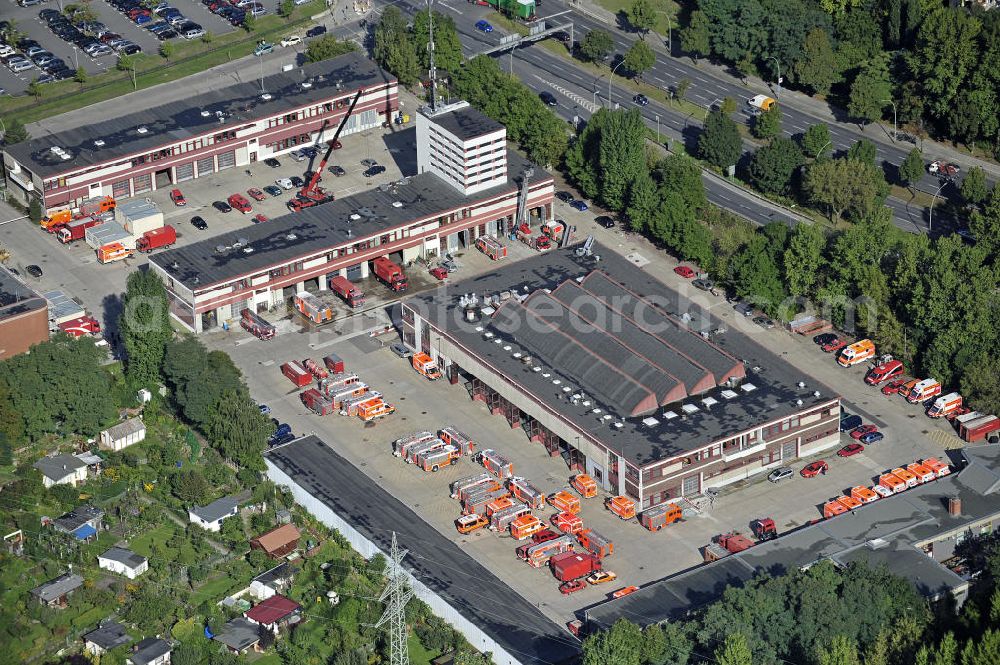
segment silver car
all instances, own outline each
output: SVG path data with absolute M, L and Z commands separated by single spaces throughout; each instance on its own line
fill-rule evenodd
M 771 472 L 768 476 L 768 480 L 773 483 L 777 483 L 783 480 L 794 476 L 794 470 L 790 467 L 781 467 Z

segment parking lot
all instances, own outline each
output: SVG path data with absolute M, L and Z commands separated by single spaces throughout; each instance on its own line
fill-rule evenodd
M 95 58 L 53 33 L 39 15 L 42 10 L 60 10 L 58 2 L 47 2 L 29 7 L 22 7 L 13 0 L 0 0 L 5 6 L 2 16 L 6 20 L 14 20 L 18 30 L 63 61 L 74 70 L 81 66 L 91 75 L 99 74 L 115 66 L 118 56 L 114 53 Z M 144 54 L 157 54 L 161 42 L 148 30 L 139 26 L 105 0 L 94 0 L 86 5 L 107 28 L 140 46 Z M 198 0 L 174 0 L 169 3 L 185 16 L 213 34 L 220 35 L 236 29 L 231 23 L 213 13 Z M 21 94 L 31 81 L 44 73 L 37 67 L 15 73 L 6 67 L 0 67 L 0 88 L 4 88 L 9 94 Z M 173 41 L 184 41 L 178 37 Z

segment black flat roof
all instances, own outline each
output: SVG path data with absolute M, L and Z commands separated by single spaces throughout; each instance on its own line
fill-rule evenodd
M 415 513 L 316 436 L 308 436 L 267 452 L 264 459 L 283 472 L 302 488 L 345 520 L 384 552 L 390 551 L 392 532 L 396 533 L 399 547 L 410 551 L 402 565 L 432 591 L 438 594 L 467 619 L 487 633 L 524 665 L 556 665 L 579 658 L 579 643 L 470 555 L 425 522 Z
M 584 611 L 590 627 L 606 628 L 622 617 L 646 624 L 677 618 L 687 611 L 718 600 L 728 585 L 740 586 L 757 573 L 781 575 L 828 558 L 841 565 L 861 560 L 872 566 L 884 565 L 890 572 L 910 581 L 919 593 L 930 599 L 961 587 L 966 583 L 964 579 L 926 554 L 915 545 L 951 532 L 957 532 L 1000 515 L 1000 445 L 983 445 L 961 450 L 961 462 L 967 465 L 961 471 L 890 497 L 881 499 L 834 518 L 824 520 L 725 558 L 655 582 L 624 598 L 600 603 Z M 958 497 L 961 501 L 961 515 L 948 514 L 948 497 Z
M 260 79 L 230 85 L 141 111 L 89 125 L 73 127 L 3 148 L 19 162 L 43 178 L 133 154 L 145 152 L 195 136 L 239 125 L 261 118 L 275 115 L 372 85 L 395 81 L 393 76 L 359 53 L 350 53 L 328 60 L 304 65 L 263 78 L 263 89 L 272 96 L 263 100 Z M 62 148 L 71 156 L 67 160 L 50 151 L 54 147 Z M 106 144 L 97 148 L 94 140 L 102 140 Z M 137 132 L 140 125 L 148 128 L 146 133 Z M 221 123 L 217 113 L 222 113 L 224 119 Z M 308 88 L 302 86 L 303 82 L 312 83 Z
M 593 256 L 576 256 L 574 247 L 551 251 L 405 301 L 421 316 L 531 396 L 573 423 L 575 427 L 640 466 L 663 460 L 741 432 L 839 399 L 835 392 L 756 343 L 746 334 L 733 330 L 715 334 L 722 324 L 707 311 L 611 250 L 594 243 Z M 556 289 L 567 280 L 585 285 L 615 283 L 626 286 L 632 300 L 611 300 L 621 311 L 632 311 L 637 303 L 654 302 L 657 308 L 649 314 L 632 312 L 669 342 L 677 339 L 693 362 L 714 367 L 714 371 L 737 370 L 742 362 L 747 380 L 727 394 L 721 387 L 657 410 L 654 423 L 622 411 L 629 402 L 623 394 L 622 366 L 611 372 L 615 359 L 604 362 L 602 371 L 590 371 L 595 362 L 574 361 L 563 336 L 558 344 L 538 340 L 545 337 L 536 322 L 504 316 L 524 306 L 503 305 L 492 320 L 486 316 L 478 324 L 463 321 L 459 294 L 478 294 L 481 304 L 504 291 L 523 297 L 543 289 Z M 531 366 L 514 356 L 516 352 L 533 357 Z M 658 354 L 658 362 L 671 363 L 670 359 Z M 707 333 L 712 344 L 695 334 Z M 681 404 L 697 409 L 686 414 Z M 549 320 L 559 312 L 547 312 Z
M 270 266 L 284 264 L 300 257 L 374 236 L 386 230 L 506 193 L 517 191 L 518 184 L 509 178 L 507 183 L 467 197 L 433 173 L 427 172 L 400 180 L 396 185 L 377 188 L 294 213 L 188 245 L 155 254 L 148 260 L 164 270 L 175 280 L 194 290 L 201 289 L 259 271 Z M 513 151 L 508 151 L 508 173 L 521 174 L 528 165 L 528 161 Z M 544 171 L 536 167 L 531 182 L 541 182 L 552 177 Z M 415 127 L 405 131 L 415 132 Z
M 504 129 L 503 125 L 471 106 L 465 106 L 451 110 L 445 109 L 431 115 L 429 109 L 424 109 L 436 123 L 463 141 L 467 141 Z
M 27 286 L 17 278 L 5 267 L 0 267 L 0 320 L 9 318 L 47 307 L 47 302 L 37 293 Z

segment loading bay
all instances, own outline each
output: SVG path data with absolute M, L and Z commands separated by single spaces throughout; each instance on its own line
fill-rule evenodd
M 457 533 L 452 522 L 461 512 L 457 502 L 449 497 L 448 483 L 483 470 L 468 458 L 437 473 L 426 473 L 392 455 L 392 441 L 412 432 L 454 424 L 475 439 L 478 450 L 493 447 L 514 463 L 514 471 L 548 492 L 567 487 L 570 474 L 562 458 L 549 456 L 541 445 L 529 442 L 522 430 L 511 430 L 502 416 L 491 416 L 483 403 L 472 401 L 463 383 L 428 382 L 388 348 L 399 339 L 394 332 L 373 338 L 364 330 L 389 320 L 386 314 L 345 320 L 338 331 L 312 330 L 306 335 L 298 318 L 281 323 L 277 338 L 263 343 L 238 331 L 203 335 L 209 346 L 230 352 L 246 376 L 255 399 L 270 406 L 274 418 L 290 424 L 298 435 L 314 434 L 417 513 L 425 524 L 461 547 L 562 626 L 581 608 L 605 599 L 610 592 L 627 585 L 641 585 L 702 563 L 702 549 L 715 535 L 735 529 L 747 533 L 751 522 L 760 517 L 774 517 L 780 534 L 821 518 L 821 504 L 858 484 L 872 484 L 879 473 L 926 456 L 941 456 L 946 448 L 960 444 L 947 423 L 928 420 L 916 406 L 908 405 L 899 397 L 886 397 L 862 381 L 864 366 L 844 370 L 807 340 L 778 329 L 765 330 L 736 315 L 724 299 L 695 291 L 671 272 L 676 263 L 668 259 L 645 260 L 657 255 L 644 241 L 609 233 L 619 250 L 673 288 L 685 288 L 731 326 L 753 335 L 763 345 L 842 393 L 847 409 L 878 425 L 887 435 L 883 442 L 867 447 L 864 453 L 847 459 L 836 457 L 836 447 L 822 456 L 831 464 L 827 475 L 807 480 L 797 475 L 776 485 L 759 476 L 725 489 L 713 502 L 700 501 L 687 520 L 652 534 L 633 520 L 624 523 L 603 507 L 603 496 L 581 501 L 584 524 L 613 539 L 616 552 L 605 560 L 605 567 L 619 575 L 615 583 L 593 587 L 567 597 L 557 592 L 558 583 L 546 568 L 533 569 L 517 559 L 513 550 L 522 543 L 484 529 L 464 536 Z M 280 363 L 310 357 L 316 359 L 333 352 L 344 359 L 347 367 L 398 408 L 396 413 L 366 428 L 360 420 L 336 415 L 320 417 L 308 412 L 298 399 L 298 392 L 279 371 Z M 463 276 L 491 269 L 490 261 L 474 250 L 460 254 Z M 540 514 L 546 519 L 555 512 L 548 507 Z M 793 464 L 796 472 L 811 459 Z

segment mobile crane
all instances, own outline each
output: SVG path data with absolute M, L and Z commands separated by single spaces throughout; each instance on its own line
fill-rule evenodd
M 319 187 L 321 176 L 334 149 L 340 146 L 338 139 L 348 120 L 351 116 L 364 90 L 359 90 L 351 102 L 338 127 L 332 139 L 328 143 L 328 148 L 322 160 L 303 187 L 288 204 L 288 208 L 293 212 L 323 204 L 334 200 L 334 195 Z M 328 121 L 324 121 L 320 134 L 325 130 Z

